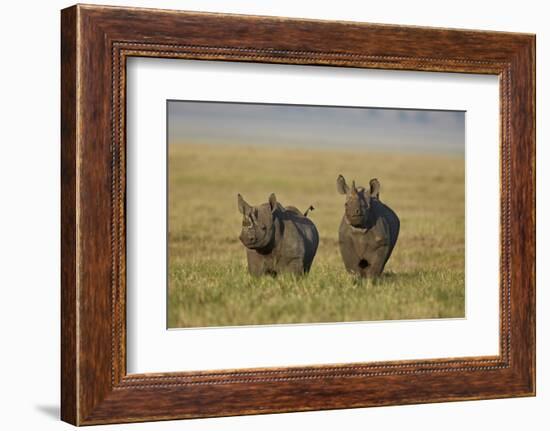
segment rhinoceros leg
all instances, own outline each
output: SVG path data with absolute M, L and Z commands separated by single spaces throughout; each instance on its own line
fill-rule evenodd
M 279 263 L 278 268 L 278 272 L 282 272 L 291 274 L 299 276 L 304 274 L 304 263 L 302 257 L 290 257 Z
M 249 273 L 253 276 L 259 276 L 263 275 L 267 273 L 267 269 L 265 266 L 264 258 L 254 251 L 252 250 L 247 250 L 247 255 L 248 269 Z
M 361 275 L 361 270 L 360 266 L 361 259 L 354 250 L 352 244 L 340 243 L 340 250 L 343 262 L 347 271 L 354 274 Z
M 367 277 L 375 277 L 379 276 L 382 272 L 386 263 L 389 252 L 389 245 L 378 247 L 375 252 L 369 255 L 368 262 L 369 260 L 369 265 L 362 269 L 362 276 Z

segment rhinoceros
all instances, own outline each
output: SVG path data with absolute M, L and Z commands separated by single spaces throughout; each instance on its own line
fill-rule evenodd
M 254 276 L 267 275 L 275 276 L 281 273 L 288 273 L 299 275 L 309 272 L 319 243 L 319 236 L 315 224 L 306 216 L 313 207 L 310 206 L 304 215 L 296 208 L 291 206 L 283 207 L 277 200 L 276 196 L 272 193 L 269 197 L 268 202 L 257 206 L 251 206 L 238 193 L 238 208 L 243 216 L 241 233 L 239 239 L 246 248 L 249 273 Z
M 339 229 L 339 247 L 344 264 L 348 272 L 364 277 L 376 277 L 381 274 L 396 244 L 400 228 L 400 220 L 393 210 L 381 202 L 379 197 L 380 185 L 378 179 L 370 179 L 369 190 L 362 187 L 356 187 L 354 180 L 349 188 L 343 176 L 339 175 L 337 179 L 337 192 L 346 195 L 345 210 Z

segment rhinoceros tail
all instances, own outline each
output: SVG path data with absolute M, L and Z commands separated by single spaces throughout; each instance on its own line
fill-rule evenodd
M 304 212 L 304 216 L 307 217 L 310 211 L 313 211 L 315 209 L 311 204 L 308 209 Z

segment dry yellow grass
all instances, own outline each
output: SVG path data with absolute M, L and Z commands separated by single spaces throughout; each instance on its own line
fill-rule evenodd
M 459 157 L 379 153 L 342 150 L 293 149 L 255 146 L 248 148 L 232 145 L 206 145 L 174 144 L 169 147 L 169 327 L 215 326 L 285 323 L 452 317 L 464 317 L 464 159 Z M 275 192 L 280 203 L 304 210 L 311 204 L 316 208 L 310 215 L 320 233 L 320 244 L 310 275 L 298 279 L 287 277 L 253 279 L 246 272 L 245 250 L 238 240 L 242 220 L 235 202 L 238 191 L 252 204 L 265 203 L 270 193 Z M 394 209 L 401 220 L 400 237 L 382 278 L 374 282 L 358 281 L 345 272 L 338 250 L 337 233 L 343 210 L 343 196 L 336 193 L 335 180 L 339 173 L 366 186 L 370 178 L 377 177 L 381 183 L 381 200 Z

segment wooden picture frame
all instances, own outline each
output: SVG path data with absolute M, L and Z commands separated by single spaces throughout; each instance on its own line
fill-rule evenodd
M 62 10 L 61 43 L 62 92 L 61 96 L 62 146 L 61 150 L 62 230 L 61 419 L 79 425 L 406 404 L 535 395 L 535 35 L 415 27 L 111 7 L 78 5 Z M 500 355 L 492 357 L 469 357 L 279 368 L 127 375 L 126 369 L 125 272 L 125 63 L 130 56 L 334 66 L 363 68 L 491 74 L 500 76 L 501 166 Z

